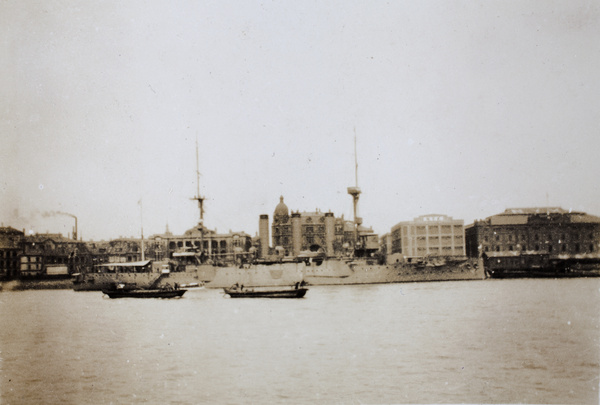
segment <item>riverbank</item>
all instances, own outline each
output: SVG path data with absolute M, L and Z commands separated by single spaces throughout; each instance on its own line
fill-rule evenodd
M 35 280 L 22 280 L 0 281 L 0 291 L 12 291 L 35 290 L 60 289 L 73 289 L 73 283 L 71 279 L 47 280 L 41 280 L 37 279 Z

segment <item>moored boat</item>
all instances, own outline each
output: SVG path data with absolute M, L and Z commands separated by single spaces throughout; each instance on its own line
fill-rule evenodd
M 300 287 L 297 283 L 295 287 L 254 287 L 246 288 L 242 285 L 237 285 L 227 288 L 223 288 L 224 292 L 232 298 L 302 298 L 307 294 L 308 288 Z
M 141 288 L 135 284 L 129 283 L 114 283 L 110 288 L 102 290 L 102 293 L 112 298 L 175 298 L 183 296 L 187 290 L 181 288 L 177 285 L 173 286 L 167 285 L 160 288 L 155 287 L 149 288 Z
M 107 295 L 111 298 L 175 298 L 183 296 L 187 290 L 185 289 L 170 290 L 156 289 L 151 290 L 141 289 L 136 289 L 134 290 L 102 290 L 103 294 Z
M 483 259 L 486 276 L 490 278 L 562 278 L 585 277 L 600 277 L 600 257 L 593 254 L 567 255 L 551 255 L 547 253 L 525 252 L 488 252 L 483 254 Z
M 148 260 L 144 261 L 120 263 L 106 263 L 98 265 L 86 272 L 73 274 L 73 289 L 76 291 L 100 291 L 106 289 L 110 289 L 115 283 L 134 284 L 141 288 L 148 288 L 159 279 L 159 281 L 156 286 L 159 287 L 169 284 L 173 284 L 196 286 L 203 286 L 205 277 L 200 277 L 202 272 L 201 270 L 195 268 L 189 271 L 170 271 L 169 266 L 166 262 L 159 262 Z

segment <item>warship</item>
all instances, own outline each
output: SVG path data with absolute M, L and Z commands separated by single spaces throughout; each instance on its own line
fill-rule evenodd
M 142 287 L 151 285 L 156 279 L 158 274 L 162 274 L 159 285 L 200 283 L 206 288 L 228 288 L 237 283 L 248 287 L 289 286 L 301 282 L 311 285 L 342 285 L 464 280 L 478 280 L 486 278 L 482 259 L 469 259 L 465 256 L 430 256 L 416 259 L 392 258 L 380 254 L 378 241 L 368 241 L 373 235 L 365 235 L 358 231 L 363 220 L 357 215 L 359 197 L 361 193 L 356 172 L 356 185 L 347 189 L 353 200 L 354 217 L 353 221 L 354 243 L 341 254 L 334 255 L 326 252 L 321 248 L 314 251 L 304 251 L 294 256 L 285 256 L 280 249 L 275 248 L 276 254 L 261 258 L 253 257 L 249 254 L 241 254 L 235 264 L 218 265 L 206 260 L 202 251 L 175 252 L 169 262 L 147 262 L 124 267 L 124 271 L 107 272 L 105 266 L 95 271 L 84 274 L 77 274 L 74 281 L 74 290 L 100 290 L 116 283 L 135 283 Z M 200 195 L 198 186 L 198 194 L 192 199 L 197 201 L 200 212 L 199 228 L 203 230 L 204 198 Z M 355 167 L 357 167 L 355 150 Z M 144 266 L 140 271 L 139 265 Z

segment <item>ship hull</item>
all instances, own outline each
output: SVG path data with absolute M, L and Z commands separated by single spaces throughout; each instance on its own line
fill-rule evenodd
M 75 291 L 98 291 L 109 288 L 116 283 L 128 284 L 133 283 L 141 288 L 160 287 L 177 284 L 182 285 L 197 283 L 202 284 L 207 288 L 222 288 L 229 287 L 236 283 L 252 286 L 288 286 L 303 281 L 303 275 L 295 263 L 280 266 L 259 264 L 250 266 L 221 267 L 206 265 L 195 266 L 187 265 L 185 271 L 163 274 L 159 282 L 153 285 L 161 274 L 156 272 L 144 273 L 91 273 L 83 274 L 74 280 L 73 287 Z
M 253 289 L 247 290 L 234 289 L 224 288 L 224 292 L 232 298 L 303 298 L 308 290 L 309 289 L 304 288 L 294 289 L 266 289 L 257 290 Z
M 107 295 L 110 299 L 123 298 L 161 298 L 165 299 L 176 298 L 182 297 L 187 290 L 184 289 L 180 290 L 153 290 L 138 289 L 134 290 L 102 290 L 103 294 Z
M 488 272 L 488 277 L 501 279 L 508 278 L 577 278 L 596 277 L 600 277 L 600 271 L 574 272 L 564 272 L 551 270 L 537 271 L 533 271 L 530 269 L 526 269 L 519 271 L 515 270 L 505 271 L 500 271 Z
M 487 276 L 491 278 L 565 278 L 588 277 L 600 277 L 600 259 L 595 257 L 590 258 L 566 257 L 553 257 L 547 254 L 523 254 L 511 256 L 499 254 L 485 258 L 485 267 Z
M 485 278 L 483 268 L 473 261 L 447 264 L 436 266 L 424 266 L 406 263 L 401 263 L 382 265 L 361 261 L 356 262 L 333 259 L 335 260 L 325 260 L 320 266 L 313 263 L 306 265 L 304 272 L 304 280 L 310 285 L 341 285 L 419 282 L 474 280 L 480 280 Z
M 336 285 L 369 284 L 466 280 L 480 280 L 486 277 L 482 267 L 471 261 L 446 264 L 435 266 L 401 263 L 381 265 L 365 261 L 354 261 L 342 259 L 326 259 L 320 263 L 290 262 L 246 265 L 238 267 L 188 266 L 184 272 L 174 272 L 163 276 L 156 287 L 178 284 L 204 283 L 205 288 L 227 288 L 237 283 L 247 286 L 290 286 L 302 281 L 312 285 Z M 87 273 L 74 286 L 74 290 L 100 290 L 108 288 L 115 283 L 134 283 L 141 288 L 149 288 L 159 275 L 155 273 Z

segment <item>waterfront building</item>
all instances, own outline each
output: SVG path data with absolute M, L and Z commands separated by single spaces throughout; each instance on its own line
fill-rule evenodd
M 379 240 L 379 250 L 383 256 L 386 256 L 392 253 L 392 235 L 391 233 L 387 233 L 383 235 L 382 235 Z
M 109 241 L 93 242 L 88 242 L 88 247 L 94 254 L 97 263 L 119 263 L 134 262 L 142 260 L 141 249 L 141 238 L 133 238 L 119 237 Z M 148 248 L 145 241 L 145 253 L 148 253 Z
M 62 236 L 62 234 L 53 234 L 48 233 L 44 234 L 25 235 L 23 239 L 23 246 L 22 251 L 19 257 L 19 276 L 23 278 L 45 276 L 66 276 L 78 271 L 82 267 L 88 265 L 92 259 L 91 255 L 84 242 L 79 241 Z
M 204 252 L 204 256 L 208 259 L 217 262 L 229 262 L 234 261 L 234 256 L 241 254 L 247 254 L 250 250 L 252 246 L 252 239 L 250 235 L 244 232 L 235 232 L 219 233 L 215 230 L 211 230 L 198 223 L 198 226 L 188 229 L 182 236 L 168 235 L 163 235 L 162 238 L 165 242 L 167 258 L 172 258 L 174 252 L 189 251 Z
M 252 237 L 248 234 L 244 232 L 235 232 L 219 233 L 215 230 L 208 229 L 200 223 L 198 225 L 185 231 L 182 235 L 175 235 L 168 231 L 162 234 L 157 234 L 152 236 L 145 241 L 145 250 L 147 259 L 161 260 L 172 259 L 175 253 L 192 252 L 201 254 L 203 260 L 210 260 L 216 263 L 230 263 L 235 261 L 238 255 L 248 255 L 252 250 Z
M 389 254 L 400 254 L 405 257 L 409 258 L 431 256 L 465 256 L 465 247 L 464 224 L 463 220 L 454 219 L 450 216 L 435 214 L 430 214 L 417 217 L 412 221 L 400 222 L 392 227 L 391 232 L 391 241 Z
M 499 255 L 515 255 L 520 253 L 533 254 L 542 254 L 554 257 L 600 258 L 600 217 L 589 215 L 583 212 L 574 212 L 565 210 L 559 207 L 547 207 L 545 208 L 511 208 L 482 220 L 475 221 L 465 229 L 467 255 L 471 257 L 476 257 L 481 254 L 488 256 Z
M 169 231 L 168 226 L 165 232 L 161 234 L 155 234 L 143 240 L 139 238 L 117 238 L 109 241 L 93 242 L 87 242 L 89 250 L 94 254 L 95 262 L 100 263 L 112 262 L 110 263 L 131 262 L 145 260 L 162 261 L 174 258 L 173 253 L 190 252 L 197 253 L 205 260 L 209 259 L 215 262 L 233 262 L 236 254 L 248 254 L 252 249 L 252 238 L 244 232 L 235 232 L 221 233 L 199 226 L 186 230 L 182 235 L 175 235 Z M 142 256 L 142 244 L 144 253 Z
M 0 279 L 9 279 L 17 277 L 19 272 L 19 258 L 23 250 L 24 232 L 18 230 L 11 227 L 6 227 L 2 226 L 0 229 Z
M 278 251 L 285 255 L 297 255 L 302 251 L 322 251 L 330 256 L 342 254 L 354 246 L 356 239 L 356 233 L 353 221 L 346 221 L 343 216 L 336 218 L 332 212 L 323 212 L 317 209 L 313 212 L 290 212 L 282 196 L 273 213 L 273 222 L 271 226 L 272 236 L 272 247 L 269 246 L 269 216 L 264 214 L 259 217 L 260 258 Z M 377 250 L 379 242 L 377 236 L 372 229 L 361 226 L 357 230 L 366 242 L 368 249 Z

